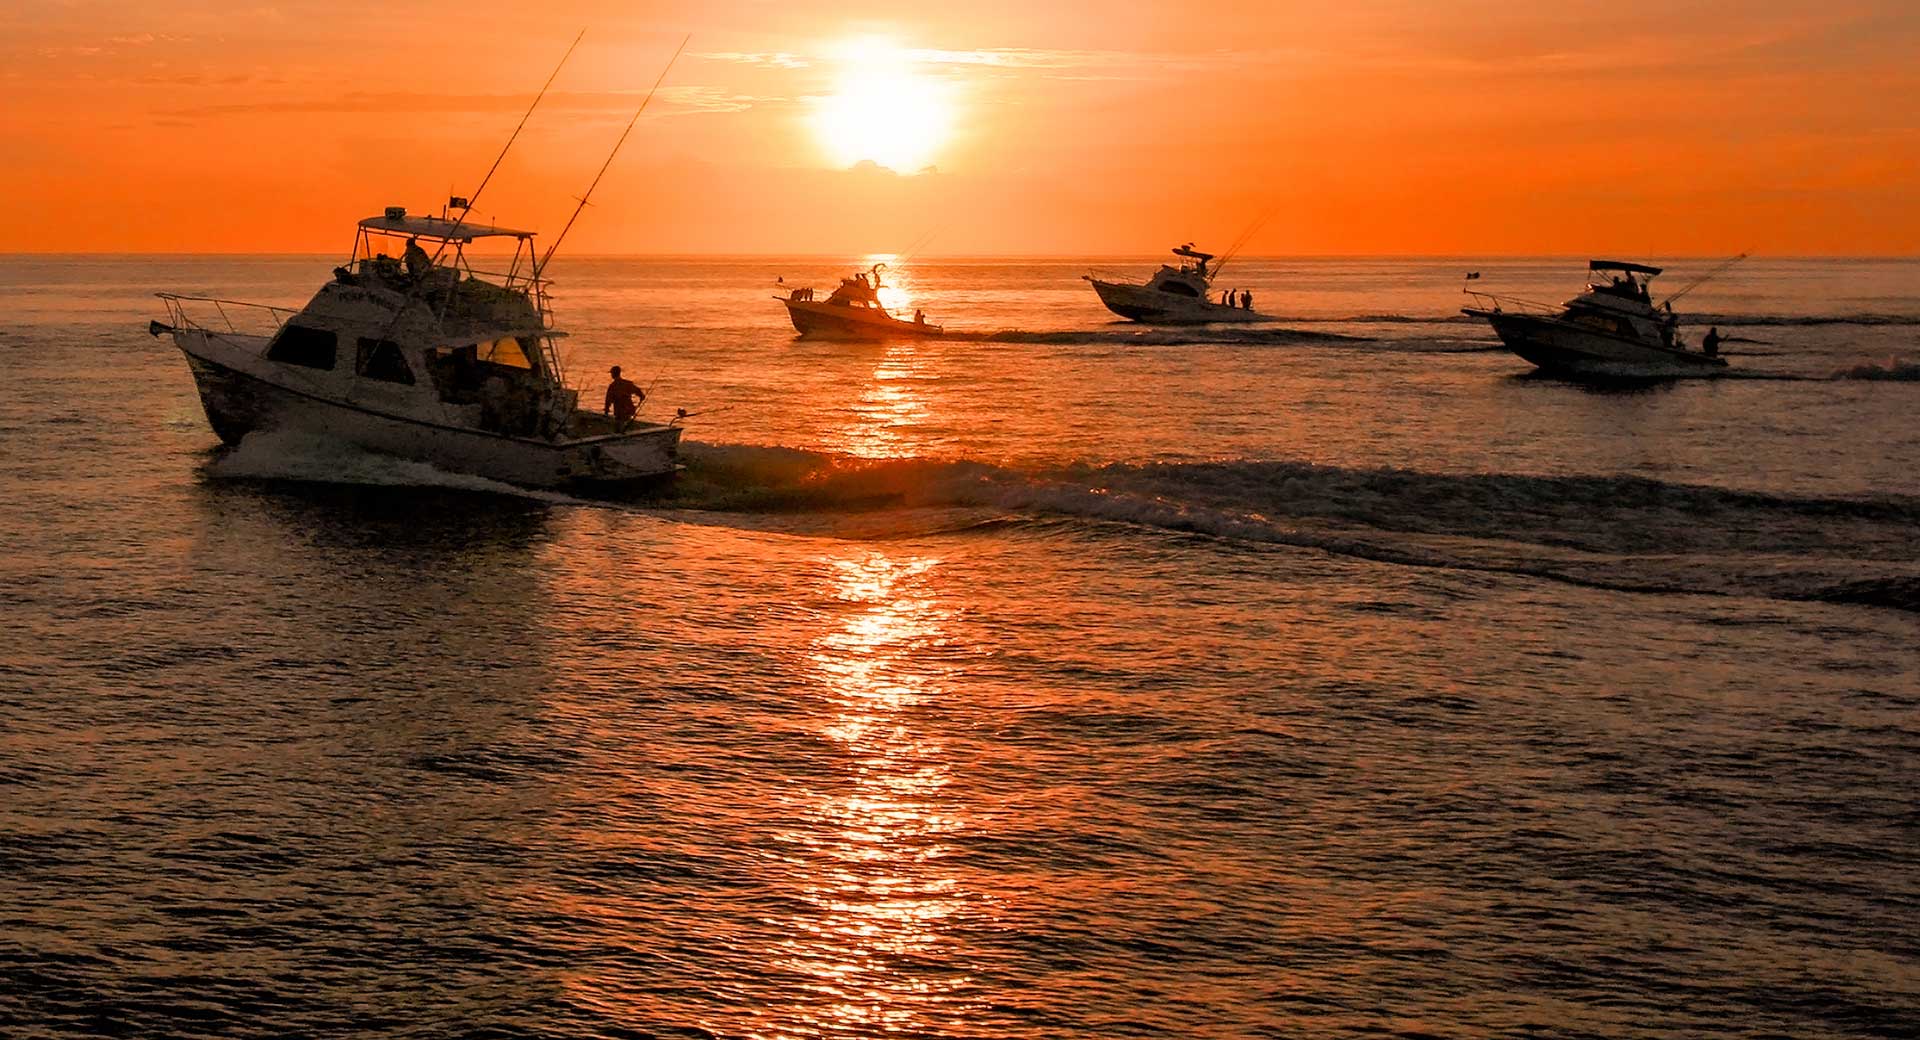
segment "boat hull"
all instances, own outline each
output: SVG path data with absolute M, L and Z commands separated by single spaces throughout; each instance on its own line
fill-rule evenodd
M 1110 311 L 1129 320 L 1158 325 L 1186 325 L 1224 323 L 1255 323 L 1273 321 L 1273 317 L 1248 309 L 1229 306 L 1201 298 L 1186 297 L 1133 284 L 1106 281 L 1087 276 L 1102 302 Z
M 881 340 L 905 337 L 936 337 L 943 333 L 942 327 L 925 323 L 902 320 L 874 310 L 831 304 L 821 301 L 805 301 L 776 297 L 785 305 L 794 328 L 803 336 L 844 339 Z
M 227 339 L 196 330 L 174 330 L 175 343 L 186 356 L 211 428 L 223 441 L 235 445 L 252 432 L 293 431 L 351 445 L 365 451 L 422 462 L 447 470 L 529 487 L 604 486 L 650 482 L 676 473 L 679 426 L 652 425 L 604 436 L 546 441 L 442 424 L 321 397 L 271 379 L 271 373 L 248 371 L 250 359 L 238 358 Z
M 1467 308 L 1465 314 L 1487 320 L 1508 350 L 1547 373 L 1582 378 L 1666 378 L 1717 373 L 1727 366 L 1723 359 L 1601 332 L 1550 316 Z

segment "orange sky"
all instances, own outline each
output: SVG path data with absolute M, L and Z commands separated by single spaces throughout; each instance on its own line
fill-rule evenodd
M 1189 4 L 1124 0 L 874 4 L 775 2 L 638 3 L 627 0 L 143 3 L 126 0 L 9 0 L 0 9 L 0 251 L 345 252 L 353 221 L 391 203 L 434 209 L 450 190 L 470 192 L 554 62 L 582 27 L 588 35 L 476 210 L 506 223 L 555 231 L 682 33 L 693 40 L 568 243 L 568 253 L 839 253 L 899 250 L 936 231 L 929 253 L 1151 254 L 1186 238 L 1223 247 L 1269 206 L 1276 214 L 1249 246 L 1252 253 L 1913 254 L 1920 251 L 1920 9 L 1910 1 L 1626 3 L 1387 0 Z M 817 129 L 822 108 L 849 77 L 848 40 L 887 48 L 911 79 L 947 101 L 949 127 L 928 152 L 929 170 L 850 169 Z

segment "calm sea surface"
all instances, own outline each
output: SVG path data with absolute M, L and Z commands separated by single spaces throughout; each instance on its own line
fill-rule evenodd
M 1271 260 L 1234 262 L 1221 279 L 1288 321 L 1273 329 L 1157 332 L 1111 320 L 1078 276 L 1095 267 L 1145 274 L 1156 261 L 915 261 L 889 279 L 951 338 L 869 346 L 794 340 L 772 280 L 825 287 L 860 259 L 562 260 L 555 302 L 574 377 L 595 397 L 610 362 L 653 389 L 648 414 L 688 409 L 688 473 L 662 497 L 613 503 L 534 493 L 279 436 L 218 448 L 177 350 L 143 331 L 161 289 L 299 306 L 340 258 L 6 258 L 0 273 L 0 1034 L 10 1036 L 701 1037 L 1898 1036 L 1920 1016 L 1920 261 L 1748 261 L 1676 305 L 1728 335 L 1729 377 L 1602 391 L 1535 377 L 1458 312 L 1461 283 L 1553 302 L 1579 288 L 1582 261 Z M 1678 260 L 1659 284 L 1674 291 L 1713 264 Z

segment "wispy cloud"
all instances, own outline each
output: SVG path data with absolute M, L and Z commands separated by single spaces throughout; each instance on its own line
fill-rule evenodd
M 812 61 L 793 53 L 783 52 L 699 52 L 691 55 L 697 59 L 755 66 L 764 68 L 799 69 L 811 67 Z
M 1171 74 L 1265 67 L 1283 67 L 1299 63 L 1309 52 L 1297 49 L 1272 49 L 1251 51 L 1153 52 L 1101 49 L 988 48 L 967 49 L 905 48 L 897 53 L 900 60 L 920 66 L 1030 74 L 1049 79 L 1149 79 Z M 708 52 L 696 55 L 707 60 L 745 65 L 766 69 L 795 70 L 840 64 L 846 59 L 832 53 L 779 52 Z
M 447 114 L 510 112 L 524 109 L 531 97 L 523 94 L 438 94 L 414 92 L 348 92 L 338 95 L 268 99 L 252 102 L 198 105 L 153 109 L 152 114 L 159 117 L 198 118 L 229 115 L 298 113 L 388 114 L 392 113 Z M 702 86 L 661 87 L 649 114 L 742 111 L 760 104 L 782 103 L 792 100 L 784 97 L 740 94 Z M 547 108 L 586 112 L 629 112 L 641 102 L 645 92 L 613 91 L 609 92 L 557 92 L 549 94 L 544 104 Z

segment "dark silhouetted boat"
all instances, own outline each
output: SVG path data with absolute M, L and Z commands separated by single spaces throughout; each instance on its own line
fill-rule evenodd
M 1657 307 L 1650 298 L 1649 283 L 1663 269 L 1642 264 L 1608 260 L 1590 260 L 1587 290 L 1556 309 L 1494 294 L 1468 291 L 1481 305 L 1463 308 L 1463 314 L 1487 320 L 1507 348 L 1545 372 L 1579 378 L 1657 378 L 1709 374 L 1727 367 L 1719 356 L 1687 349 L 1677 334 L 1678 324 L 1670 303 Z
M 801 335 L 829 338 L 875 340 L 909 336 L 939 336 L 943 327 L 925 322 L 923 314 L 917 311 L 912 321 L 891 315 L 880 297 L 882 263 L 876 263 L 867 271 L 842 279 L 839 286 L 824 300 L 816 300 L 813 290 L 805 286 L 774 297 L 784 304 L 794 327 Z

